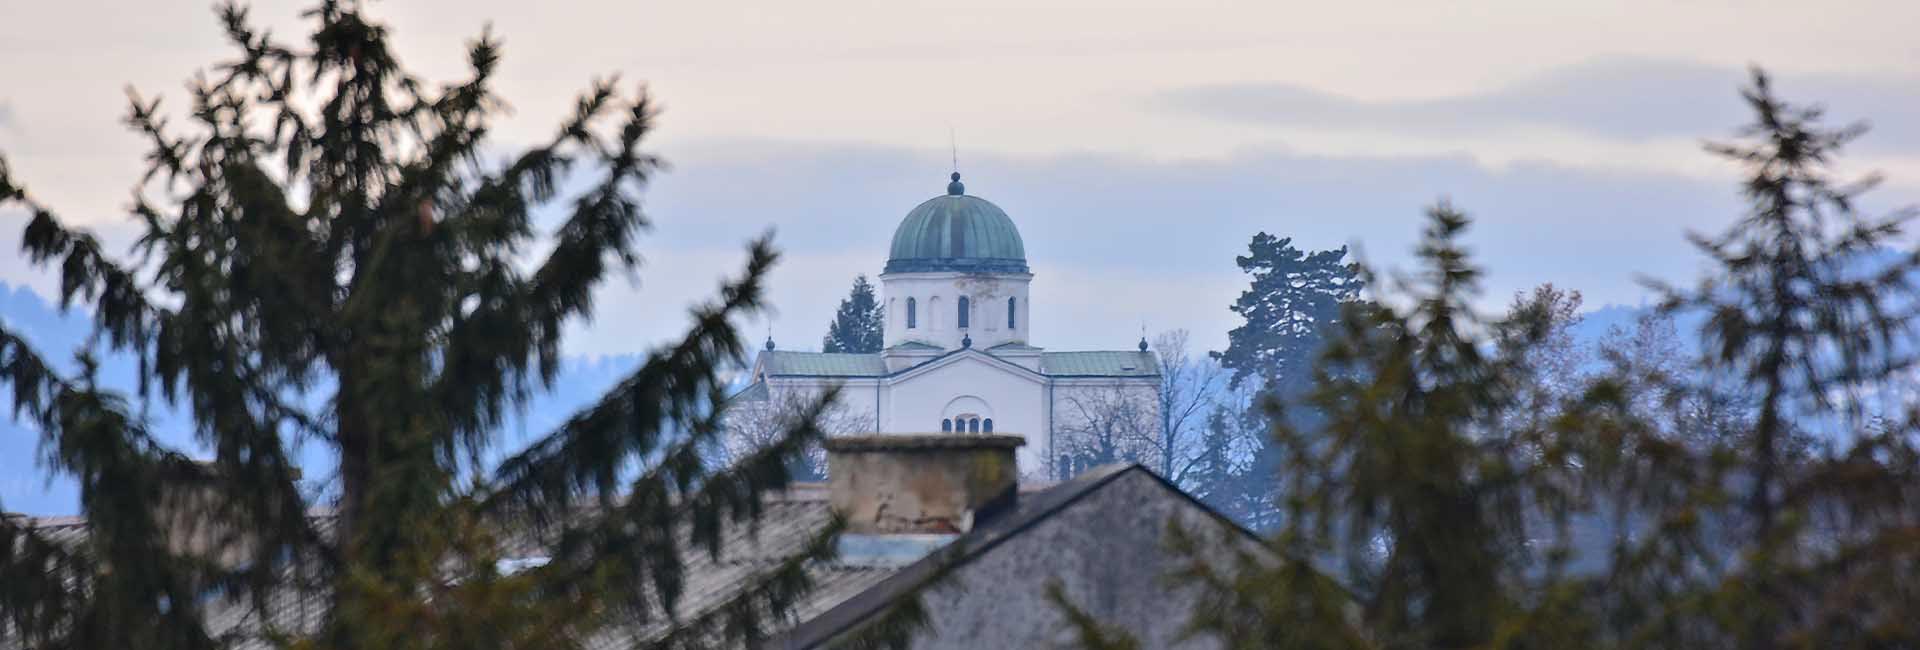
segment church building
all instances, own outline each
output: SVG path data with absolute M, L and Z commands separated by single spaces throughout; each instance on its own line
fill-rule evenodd
M 968 193 L 955 172 L 945 192 L 911 209 L 897 227 L 880 281 L 884 320 L 884 350 L 874 354 L 776 350 L 771 340 L 752 368 L 752 383 L 734 399 L 770 402 L 840 384 L 847 424 L 830 433 L 993 433 L 1025 436 L 1018 463 L 1023 478 L 1061 480 L 1092 466 L 1128 459 L 1149 462 L 1160 427 L 1158 396 L 1159 367 L 1144 338 L 1133 350 L 1051 351 L 1030 338 L 1031 323 L 1049 307 L 1029 301 L 1029 287 L 1034 278 L 1015 222 L 996 204 Z

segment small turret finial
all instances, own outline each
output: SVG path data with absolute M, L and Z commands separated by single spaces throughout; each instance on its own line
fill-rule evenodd
M 970 348 L 973 342 L 969 334 L 965 334 L 961 342 L 963 348 Z
M 765 349 L 769 351 L 775 350 L 775 343 L 771 335 L 771 326 L 769 322 L 767 329 L 767 334 L 765 342 Z
M 956 196 L 964 194 L 964 185 L 960 182 L 961 175 L 957 171 L 950 174 L 951 181 L 947 188 L 947 194 Z

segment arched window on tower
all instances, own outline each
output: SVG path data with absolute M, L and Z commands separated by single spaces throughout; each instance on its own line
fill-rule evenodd
M 969 327 L 969 321 L 970 301 L 968 297 L 962 296 L 957 300 L 958 318 L 958 327 L 964 329 Z
M 906 302 L 906 329 L 913 329 L 917 327 L 917 306 L 915 298 L 909 297 Z
M 1006 311 L 1007 317 L 1007 327 L 1010 331 L 1016 328 L 1016 298 L 1009 297 L 1007 301 L 1007 307 Z
M 973 418 L 968 421 L 968 432 L 973 433 L 980 433 L 981 420 L 978 418 Z
M 982 422 L 982 433 L 993 433 L 993 420 L 990 418 L 985 418 Z
M 941 425 L 941 432 L 953 432 L 953 419 L 943 419 Z

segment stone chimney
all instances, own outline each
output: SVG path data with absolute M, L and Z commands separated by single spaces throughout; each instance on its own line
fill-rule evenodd
M 181 468 L 183 475 L 175 478 L 177 484 L 168 486 L 156 496 L 153 513 L 170 553 L 209 560 L 224 569 L 234 569 L 251 560 L 255 548 L 255 540 L 246 523 L 232 521 L 224 507 L 228 497 L 216 486 L 211 477 L 216 470 L 210 461 L 190 461 L 191 468 Z M 292 472 L 295 481 L 301 477 L 300 469 L 294 468 Z
M 244 561 L 252 547 L 241 534 L 243 528 L 229 521 L 222 511 L 223 495 L 205 479 L 191 481 L 181 476 L 155 495 L 154 516 L 168 551 L 175 554 L 206 559 L 223 568 L 232 569 Z M 192 460 L 191 474 L 212 474 L 212 463 Z
M 831 437 L 825 441 L 829 466 L 830 503 L 834 510 L 847 519 L 850 533 L 874 535 L 934 534 L 945 535 L 967 532 L 979 521 L 1012 506 L 1017 493 L 1017 468 L 1014 452 L 1025 440 L 1015 435 L 904 434 Z

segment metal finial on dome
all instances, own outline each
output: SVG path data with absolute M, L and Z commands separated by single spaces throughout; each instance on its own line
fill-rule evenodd
M 1149 344 L 1144 335 L 1138 343 L 1138 349 L 1142 352 L 1146 352 L 1149 348 Z
M 961 175 L 956 171 L 951 174 L 951 181 L 947 188 L 947 194 L 956 196 L 964 194 L 964 184 L 960 182 Z
M 769 351 L 775 350 L 775 342 L 769 334 L 765 342 L 765 349 Z
M 969 334 L 965 334 L 961 342 L 963 348 L 970 348 L 973 342 Z

